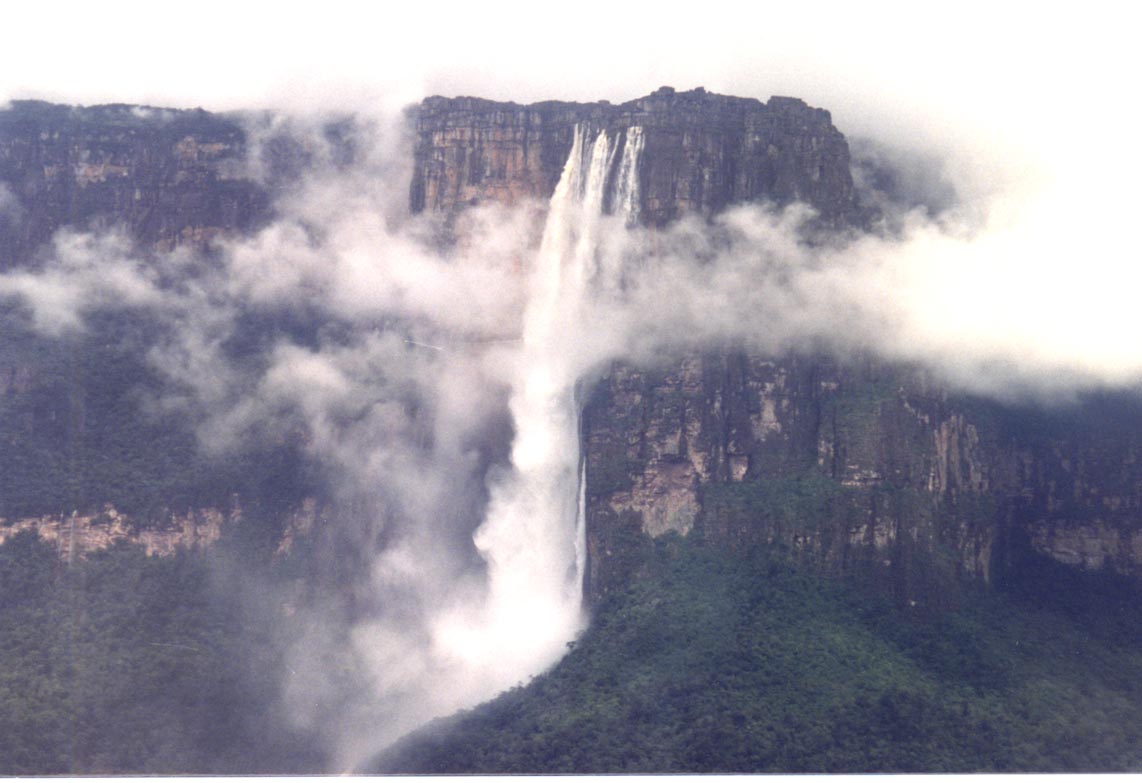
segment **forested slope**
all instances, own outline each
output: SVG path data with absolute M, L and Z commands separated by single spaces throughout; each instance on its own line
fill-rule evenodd
M 660 542 L 648 557 L 645 577 L 601 606 L 588 633 L 555 669 L 485 705 L 417 732 L 386 754 L 374 769 L 387 772 L 578 773 L 633 772 L 1039 772 L 1137 770 L 1142 764 L 1142 649 L 1136 632 L 1142 613 L 1130 601 L 1114 602 L 1114 589 L 1106 585 L 1099 606 L 1038 605 L 1031 595 L 973 594 L 954 610 L 927 617 L 890 607 L 851 582 L 823 581 L 800 570 L 780 550 L 762 549 L 736 557 L 679 538 Z

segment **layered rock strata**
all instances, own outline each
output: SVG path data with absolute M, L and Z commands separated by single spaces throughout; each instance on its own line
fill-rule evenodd
M 688 356 L 668 367 L 647 370 L 617 364 L 595 390 L 584 417 L 590 556 L 588 588 L 595 600 L 628 578 L 623 549 L 637 535 L 657 537 L 669 532 L 692 533 L 731 546 L 777 542 L 829 572 L 860 572 L 887 585 L 902 602 L 940 601 L 961 585 L 1018 579 L 1029 558 L 1046 557 L 1063 564 L 1142 581 L 1142 473 L 1135 464 L 1142 417 L 1137 405 L 1123 399 L 1112 404 L 1121 427 L 1117 438 L 1090 423 L 1090 404 L 1070 412 L 1074 419 L 1051 432 L 1038 425 L 1038 413 L 952 396 L 920 371 L 868 361 L 846 363 L 806 356 L 765 357 L 725 353 Z
M 551 101 L 529 105 L 496 102 L 475 98 L 427 98 L 415 113 L 417 139 L 410 199 L 413 210 L 452 211 L 490 200 L 506 203 L 550 197 L 570 149 L 576 123 L 616 132 L 636 125 L 644 129 L 645 144 L 641 167 L 642 220 L 659 227 L 691 211 L 708 216 L 733 203 L 764 199 L 780 206 L 795 202 L 810 204 L 832 226 L 856 220 L 859 216 L 849 164 L 848 147 L 842 134 L 832 125 L 829 113 L 794 98 L 773 97 L 768 102 L 713 94 L 700 89 L 680 93 L 666 86 L 645 97 L 617 105 L 606 103 L 581 104 Z
M 1138 461 L 1142 406 L 1129 399 L 1095 401 L 1055 415 L 953 397 L 921 373 L 868 360 L 843 364 L 813 356 L 763 356 L 724 351 L 680 357 L 660 368 L 615 365 L 597 387 L 584 415 L 590 592 L 595 601 L 628 577 L 625 554 L 672 531 L 741 546 L 757 540 L 781 542 L 827 569 L 868 571 L 908 602 L 941 593 L 946 581 L 996 582 L 1036 557 L 1142 581 L 1142 471 Z M 616 131 L 638 125 L 646 136 L 640 171 L 641 220 L 658 227 L 689 213 L 707 216 L 742 200 L 809 204 L 827 227 L 860 226 L 863 213 L 850 175 L 848 146 L 825 112 L 788 97 L 761 101 L 665 88 L 623 104 L 546 102 L 527 106 L 468 98 L 429 98 L 413 111 L 416 139 L 410 206 L 451 215 L 480 202 L 542 202 L 549 198 L 569 150 L 577 122 Z M 270 217 L 272 182 L 249 171 L 250 141 L 238 120 L 210 114 L 123 106 L 76 108 L 15 101 L 0 112 L 0 269 L 30 263 L 60 227 L 122 228 L 146 248 L 203 247 L 221 233 L 249 231 Z M 41 519 L 35 524 L 60 541 L 92 549 L 136 529 L 103 513 Z M 214 522 L 176 522 L 150 546 L 156 553 L 213 539 Z M 0 370 L 0 394 L 21 395 L 37 383 L 33 366 L 6 363 Z
M 97 514 L 73 512 L 69 515 L 48 515 L 9 521 L 0 518 L 0 544 L 22 531 L 33 531 L 55 547 L 61 559 L 68 563 L 94 552 L 104 550 L 120 542 L 140 543 L 148 555 L 169 556 L 181 550 L 206 548 L 219 540 L 225 527 L 238 522 L 240 511 L 227 514 L 215 509 L 203 509 L 168 515 L 162 524 L 143 527 L 111 506 L 106 506 Z

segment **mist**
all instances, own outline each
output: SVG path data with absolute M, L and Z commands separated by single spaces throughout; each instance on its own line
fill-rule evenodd
M 880 210 L 876 231 L 810 243 L 802 239 L 813 212 L 805 206 L 740 205 L 710 220 L 692 216 L 656 233 L 601 210 L 602 182 L 590 185 L 591 139 L 578 142 L 553 201 L 508 209 L 489 204 L 464 215 L 456 243 L 442 243 L 436 216 L 407 214 L 409 137 L 400 114 L 373 112 L 354 124 L 356 159 L 348 166 L 325 145 L 320 115 L 251 117 L 250 175 L 266 177 L 260 134 L 288 133 L 313 153 L 301 180 L 280 192 L 275 221 L 252 236 L 218 241 L 209 260 L 182 249 L 154 259 L 121 233 L 59 233 L 38 268 L 0 275 L 0 296 L 23 307 L 30 327 L 51 338 L 85 330 L 90 314 L 117 309 L 143 310 L 163 324 L 146 356 L 168 385 L 150 409 L 192 420 L 203 452 L 223 461 L 245 442 L 274 443 L 286 432 L 301 432 L 307 455 L 326 469 L 328 498 L 351 513 L 353 533 L 371 563 L 359 590 L 370 599 L 352 618 L 329 611 L 320 599 L 306 608 L 308 633 L 288 652 L 282 704 L 298 725 L 325 736 L 338 769 L 352 769 L 409 730 L 521 683 L 553 664 L 582 629 L 577 405 L 612 361 L 648 366 L 684 352 L 733 346 L 773 355 L 792 350 L 828 351 L 841 359 L 859 353 L 921 365 L 956 389 L 1011 400 L 1059 401 L 1094 386 L 1136 386 L 1142 371 L 1136 311 L 1129 305 L 1139 272 L 1123 272 L 1130 249 L 1083 223 L 1097 217 L 1052 188 L 1011 190 L 933 153 L 872 140 L 853 144 L 862 199 Z M 322 325 L 304 339 L 281 329 L 240 357 L 224 347 L 254 319 L 284 316 Z M 1099 219 L 1117 209 L 1100 205 Z
M 454 6 L 446 28 L 428 22 L 437 7 L 382 17 L 337 3 L 317 14 L 205 4 L 173 45 L 148 6 L 123 4 L 135 30 L 115 31 L 121 46 L 91 49 L 111 14 L 84 8 L 53 52 L 20 40 L 3 54 L 0 100 L 31 97 L 83 103 L 118 101 L 220 110 L 268 109 L 250 122 L 250 176 L 268 178 L 259 140 L 281 133 L 304 139 L 313 157 L 300 180 L 278 194 L 275 222 L 250 237 L 220 241 L 208 261 L 182 250 L 155 258 L 119 232 L 58 234 L 38 270 L 0 274 L 0 301 L 18 304 L 32 329 L 54 339 L 85 330 L 93 313 L 125 308 L 147 311 L 163 324 L 146 356 L 167 384 L 150 409 L 192 421 L 203 452 L 223 461 L 245 441 L 274 442 L 286 431 L 302 433 L 307 455 L 326 468 L 328 496 L 350 514 L 370 567 L 360 589 L 372 599 L 357 617 L 345 618 L 318 602 L 302 609 L 309 632 L 289 652 L 282 676 L 283 710 L 326 739 L 338 769 L 352 769 L 410 729 L 524 682 L 555 662 L 586 621 L 565 573 L 575 567 L 575 540 L 564 535 L 578 475 L 561 475 L 526 518 L 536 524 L 525 546 L 549 545 L 554 575 L 534 603 L 512 600 L 532 574 L 512 541 L 524 522 L 503 523 L 527 479 L 519 447 L 529 372 L 563 372 L 557 388 L 582 394 L 611 361 L 650 365 L 683 352 L 731 345 L 765 353 L 819 349 L 843 358 L 861 353 L 923 366 L 958 391 L 1051 405 L 1095 387 L 1135 388 L 1142 379 L 1142 318 L 1133 300 L 1142 280 L 1133 229 L 1133 184 L 1142 172 L 1126 80 L 1138 71 L 1119 11 L 1073 19 L 1042 10 L 1034 17 L 983 5 L 921 11 L 905 3 L 807 12 L 710 7 L 698 20 L 624 6 L 601 30 L 589 8 L 559 20 L 560 37 L 529 7 Z M 464 215 L 458 244 L 442 245 L 434 216 L 407 214 L 410 140 L 399 110 L 433 92 L 515 100 L 630 100 L 662 84 L 756 97 L 795 95 L 832 111 L 835 124 L 849 136 L 863 200 L 881 210 L 876 232 L 810 245 L 802 240 L 807 208 L 744 204 L 708 221 L 688 217 L 654 237 L 620 217 L 575 212 L 574 223 L 593 263 L 620 272 L 621 283 L 585 287 L 569 298 L 536 282 L 554 205 L 485 206 Z M 305 341 L 282 329 L 239 359 L 224 348 L 249 319 L 284 315 L 322 325 Z M 338 161 L 319 130 L 332 113 L 355 114 L 353 165 Z M 22 219 L 14 194 L 0 187 L 0 221 Z M 28 30 L 48 22 L 31 8 L 14 12 Z M 558 311 L 548 337 L 536 338 L 537 322 Z M 192 56 L 184 47 L 214 44 L 211 57 Z M 520 28 L 488 24 L 490 18 L 521 18 Z M 598 56 L 585 62 L 580 50 L 588 38 Z M 1058 55 L 1060 39 L 1076 47 L 1067 58 Z

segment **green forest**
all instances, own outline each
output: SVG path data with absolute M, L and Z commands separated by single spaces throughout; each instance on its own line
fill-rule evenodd
M 934 616 L 914 616 L 849 582 L 810 576 L 780 550 L 762 548 L 734 555 L 679 538 L 656 543 L 646 576 L 599 607 L 586 634 L 553 670 L 473 710 L 439 721 L 407 737 L 375 762 L 373 771 L 409 773 L 954 772 L 1134 771 L 1142 767 L 1142 613 L 1126 593 L 1058 580 L 1053 573 L 1021 592 L 969 594 L 958 606 Z M 1072 591 L 1070 597 L 1050 595 L 1051 590 Z
M 65 566 L 51 547 L 27 532 L 13 535 L 0 550 L 0 775 L 50 775 L 302 772 L 320 771 L 323 758 L 313 739 L 292 729 L 278 705 L 283 653 L 289 630 L 271 603 L 258 604 L 249 584 L 262 580 L 269 591 L 285 575 L 249 564 L 236 570 L 231 559 L 250 544 L 230 539 L 210 554 L 183 552 L 168 559 L 145 555 L 140 547 L 120 545 Z
M 969 593 L 952 608 L 919 616 L 850 581 L 811 574 L 778 548 L 732 553 L 673 535 L 643 548 L 642 578 L 597 606 L 590 628 L 555 668 L 472 710 L 436 722 L 401 741 L 369 766 L 369 771 L 450 773 L 1123 771 L 1142 768 L 1142 612 L 1133 596 L 1114 585 L 1049 569 L 1012 591 Z M 0 760 L 3 774 L 235 774 L 328 772 L 329 758 L 321 738 L 294 725 L 281 700 L 288 646 L 305 630 L 283 610 L 283 599 L 312 566 L 305 548 L 273 561 L 253 519 L 210 550 L 159 559 L 125 543 L 65 566 L 50 546 L 25 532 L 0 545 Z
M 417 731 L 370 764 L 376 771 L 465 773 L 1117 771 L 1142 769 L 1142 611 L 1132 588 L 1045 562 L 1021 566 L 1019 580 L 998 591 L 957 593 L 936 611 L 918 612 L 850 579 L 823 578 L 774 547 L 732 552 L 704 545 L 697 531 L 688 538 L 626 541 L 624 572 L 641 575 L 595 608 L 590 628 L 555 668 L 485 704 Z M 368 553 L 341 546 L 315 555 L 314 542 L 302 542 L 288 558 L 273 559 L 284 511 L 322 482 L 289 439 L 210 460 L 202 456 L 189 420 L 143 412 L 164 387 L 145 357 L 159 327 L 143 314 L 125 312 L 104 318 L 92 331 L 53 341 L 27 334 L 0 347 L 5 364 L 34 368 L 32 389 L 0 398 L 0 517 L 66 512 L 107 502 L 145 522 L 172 510 L 243 500 L 243 520 L 213 549 L 159 559 L 125 543 L 65 565 L 50 546 L 27 532 L 12 537 L 0 547 L 0 775 L 329 773 L 328 739 L 296 726 L 282 700 L 286 652 L 305 632 L 303 615 L 288 617 L 281 599 L 302 583 L 338 596 L 367 569 Z M 837 487 L 820 479 L 709 489 L 709 513 L 748 523 L 763 519 L 811 520 L 836 500 Z M 238 335 L 254 342 L 274 330 L 255 323 Z M 260 351 L 239 341 L 226 347 L 236 355 Z M 0 325 L 16 334 L 20 321 L 9 314 Z

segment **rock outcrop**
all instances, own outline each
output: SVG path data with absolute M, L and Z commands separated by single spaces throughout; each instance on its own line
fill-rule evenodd
M 71 107 L 36 101 L 13 101 L 0 109 L 0 272 L 42 265 L 59 230 L 123 232 L 142 255 L 182 248 L 208 252 L 214 238 L 251 232 L 270 220 L 274 182 L 274 150 L 258 149 L 248 133 L 260 118 L 122 105 Z M 61 430 L 60 422 L 69 422 L 81 436 L 88 428 L 84 411 L 91 388 L 78 380 L 84 373 L 72 356 L 68 372 L 76 380 L 60 395 L 60 353 L 44 349 L 43 343 L 7 334 L 0 351 L 0 415 L 4 415 L 3 447 L 17 450 L 37 442 L 40 460 L 16 454 L 34 469 L 56 464 L 53 454 L 76 446 L 68 433 L 35 439 L 33 433 Z M 80 500 L 75 514 L 13 512 L 12 497 L 4 497 L 4 512 L 15 518 L 0 519 L 0 541 L 20 530 L 31 529 L 58 546 L 61 557 L 74 558 L 126 539 L 141 544 L 149 554 L 168 555 L 179 549 L 207 546 L 217 540 L 223 527 L 238 517 L 210 508 L 140 518 L 128 516 L 111 507 L 86 509 Z M 44 508 L 60 508 L 61 503 L 44 503 Z M 65 470 L 63 480 L 76 479 Z
M 614 365 L 597 386 L 584 412 L 590 593 L 595 600 L 630 577 L 628 553 L 673 531 L 735 546 L 778 541 L 826 570 L 867 573 L 904 601 L 934 600 L 954 584 L 1003 582 L 1041 558 L 1070 567 L 1116 574 L 1142 585 L 1142 405 L 1128 397 L 1095 399 L 1072 410 L 1052 414 L 953 396 L 921 372 L 866 359 L 843 363 L 813 355 L 760 356 L 727 350 L 679 357 L 657 368 Z M 550 196 L 566 160 L 577 122 L 616 131 L 640 125 L 645 141 L 640 170 L 640 220 L 661 227 L 687 213 L 709 216 L 737 202 L 807 203 L 825 228 L 858 228 L 866 220 L 850 175 L 848 146 L 826 112 L 789 97 L 755 100 L 665 88 L 625 104 L 545 102 L 526 106 L 471 98 L 429 98 L 412 112 L 416 135 L 410 207 L 451 215 L 480 202 L 541 203 Z M 76 108 L 15 101 L 0 112 L 0 269 L 29 264 L 60 227 L 99 228 L 121 225 L 143 248 L 204 247 L 220 233 L 251 231 L 271 217 L 273 178 L 250 172 L 251 141 L 239 120 L 204 113 L 119 106 Z M 108 512 L 36 522 L 48 536 L 90 550 L 135 529 Z M 169 524 L 149 546 L 155 553 L 211 540 L 219 526 L 209 514 Z M 12 358 L 0 362 L 0 397 L 21 396 L 38 384 L 35 367 Z
M 23 531 L 33 531 L 55 547 L 61 559 L 69 563 L 88 554 L 106 549 L 120 542 L 136 543 L 142 546 L 148 555 L 169 556 L 181 550 L 206 548 L 218 541 L 225 527 L 236 523 L 242 514 L 238 509 L 228 514 L 215 509 L 200 509 L 181 514 L 167 514 L 160 525 L 151 520 L 145 528 L 108 504 L 97 514 L 50 515 L 12 520 L 0 519 L 0 544 L 12 536 Z
M 1053 430 L 1041 425 L 1042 413 L 949 394 L 920 371 L 869 361 L 846 363 L 806 356 L 765 357 L 725 353 L 691 356 L 656 371 L 616 365 L 596 390 L 585 412 L 590 563 L 588 588 L 596 599 L 627 578 L 621 547 L 635 536 L 697 530 L 708 539 L 737 547 L 755 542 L 780 543 L 829 572 L 860 572 L 888 586 L 902 602 L 940 601 L 966 582 L 986 584 L 1014 579 L 1037 556 L 1142 582 L 1142 521 L 1138 512 L 1142 475 L 1135 463 L 1142 420 L 1138 405 L 1124 399 L 1109 403 L 1120 426 L 1116 435 L 1092 423 L 1093 402 L 1056 416 Z
M 995 533 L 991 526 L 979 524 L 979 510 L 995 484 L 1004 482 L 1003 465 L 990 458 L 1002 450 L 941 395 L 926 388 L 920 377 L 869 361 L 847 364 L 806 356 L 763 357 L 733 353 L 692 355 L 667 369 L 648 371 L 617 365 L 598 388 L 585 413 L 588 466 L 588 510 L 594 531 L 627 526 L 654 537 L 674 529 L 683 534 L 695 529 L 707 539 L 738 547 L 755 542 L 781 543 L 828 571 L 861 571 L 887 578 L 905 600 L 915 600 L 922 582 L 936 577 L 926 562 L 938 555 L 948 560 L 945 577 L 989 578 Z M 593 536 L 589 588 L 597 598 L 625 576 L 607 565 L 616 553 L 606 534 Z M 674 510 L 665 520 L 661 509 Z

